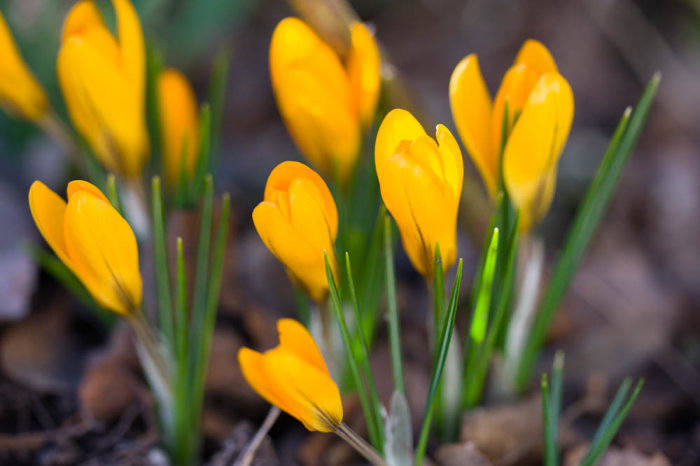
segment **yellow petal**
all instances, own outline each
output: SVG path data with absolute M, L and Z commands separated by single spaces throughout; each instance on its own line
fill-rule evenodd
M 300 323 L 291 319 L 283 319 L 277 322 L 280 335 L 280 345 L 262 354 L 245 347 L 239 350 L 238 357 L 243 375 L 252 388 L 269 402 L 301 421 L 310 430 L 325 432 L 333 431 L 342 420 L 343 414 L 341 397 L 337 386 L 330 376 L 319 350 L 310 334 Z
M 103 194 L 101 190 L 94 185 L 86 181 L 82 180 L 75 180 L 68 183 L 67 190 L 67 198 L 70 199 L 76 194 L 84 191 L 88 192 L 93 195 L 105 202 L 110 202 L 104 194 Z
M 66 207 L 64 221 L 64 235 L 67 252 L 73 263 L 74 272 L 100 304 L 118 313 L 129 313 L 140 306 L 142 297 L 142 283 L 139 269 L 137 243 L 133 232 L 128 224 L 110 204 L 86 190 L 73 193 Z
M 0 105 L 10 114 L 20 116 L 33 121 L 37 121 L 45 114 L 48 107 L 48 101 L 43 90 L 23 60 L 15 43 L 10 30 L 1 11 L 0 14 L 0 77 Z
M 188 180 L 192 177 L 195 169 L 198 146 L 198 115 L 196 98 L 193 90 L 186 78 L 179 71 L 172 69 L 166 69 L 159 74 L 157 84 L 161 138 L 165 176 L 171 188 L 179 184 L 181 170 L 184 169 Z
M 279 335 L 279 347 L 286 351 L 295 355 L 300 359 L 305 361 L 320 371 L 327 374 L 329 373 L 322 355 L 312 336 L 306 328 L 299 322 L 293 319 L 285 318 L 277 321 L 277 328 Z
M 522 46 L 518 53 L 515 60 L 514 65 L 524 64 L 529 68 L 535 70 L 540 75 L 550 72 L 554 72 L 558 71 L 557 65 L 548 49 L 539 41 L 532 39 L 528 39 Z
M 307 166 L 301 163 L 293 161 L 285 161 L 276 166 L 270 174 L 267 181 L 264 196 L 264 200 L 270 202 L 275 202 L 276 198 L 275 193 L 280 191 L 284 192 L 288 192 L 292 183 L 296 180 L 300 179 L 304 179 L 310 182 L 315 186 L 322 201 L 324 212 L 326 218 L 330 229 L 331 235 L 334 239 L 337 235 L 338 223 L 337 208 L 331 193 L 323 179 L 313 170 Z
M 363 126 L 368 127 L 374 118 L 381 86 L 381 75 L 380 71 L 381 63 L 379 50 L 373 36 L 364 24 L 360 22 L 354 22 L 351 27 L 351 44 L 346 61 L 346 66 L 350 84 L 352 96 Z
M 378 174 L 382 170 L 382 166 L 395 154 L 399 145 L 403 141 L 412 141 L 422 136 L 426 136 L 426 132 L 412 114 L 405 110 L 401 109 L 394 109 L 386 115 L 378 131 L 375 146 L 375 163 Z
M 70 117 L 77 129 L 90 145 L 97 156 L 108 169 L 129 176 L 139 175 L 148 153 L 149 145 L 145 122 L 144 101 L 144 72 L 143 43 L 139 24 L 131 3 L 127 0 L 114 0 L 114 5 L 118 23 L 119 41 L 114 38 L 105 25 L 94 2 L 89 0 L 82 0 L 71 9 L 64 24 L 62 36 L 62 43 L 57 62 L 58 78 Z
M 328 288 L 323 251 L 319 245 L 311 244 L 294 229 L 288 218 L 284 217 L 281 211 L 276 205 L 269 202 L 262 202 L 253 210 L 253 219 L 256 230 L 267 247 L 285 266 L 294 282 L 302 288 L 316 301 L 321 301 L 327 296 Z M 333 261 L 332 251 L 329 251 L 329 260 Z
M 407 124 L 395 124 L 400 121 L 411 122 L 415 121 L 407 111 L 386 116 L 393 119 L 383 122 L 380 128 L 380 134 L 384 139 L 385 147 L 390 147 L 390 140 L 400 140 L 387 161 L 381 162 L 382 153 L 389 153 L 381 150 L 378 142 L 376 158 L 377 171 L 382 197 L 386 206 L 396 221 L 400 231 L 404 247 L 415 268 L 425 276 L 432 276 L 434 263 L 435 247 L 439 243 L 445 271 L 456 260 L 456 223 L 463 178 L 463 164 L 459 147 L 450 132 L 442 125 L 438 125 L 436 132 L 436 141 L 414 129 L 412 133 L 418 136 L 413 140 L 405 139 L 400 135 Z
M 566 80 L 556 72 L 551 72 L 542 76 L 533 90 L 507 142 L 504 155 L 504 177 L 507 189 L 514 203 L 521 213 L 521 228 L 524 232 L 529 229 L 541 219 L 549 208 L 554 191 L 556 165 L 569 133 L 573 117 L 574 103 L 572 91 Z
M 65 20 L 62 30 L 61 41 L 64 42 L 74 36 L 81 36 L 86 33 L 89 29 L 95 28 L 102 29 L 106 28 L 99 10 L 93 0 L 80 0 L 70 10 Z
M 46 241 L 58 257 L 69 269 L 73 270 L 73 264 L 67 252 L 63 229 L 66 202 L 53 191 L 40 181 L 34 181 L 30 188 L 28 198 L 32 216 L 39 230 Z
M 303 155 L 327 175 L 337 175 L 343 182 L 348 180 L 359 154 L 360 134 L 360 123 L 353 102 L 348 78 L 340 61 L 331 48 L 320 39 L 307 25 L 297 18 L 286 18 L 280 22 L 274 31 L 270 48 L 270 69 L 273 88 L 280 112 L 295 143 Z
M 123 65 L 134 89 L 137 100 L 143 102 L 144 98 L 145 80 L 145 59 L 143 35 L 141 25 L 137 14 L 130 0 L 112 0 L 117 20 L 117 27 L 119 44 L 123 60 Z
M 556 63 L 547 48 L 537 40 L 529 39 L 522 46 L 513 65 L 505 74 L 498 92 L 494 101 L 494 105 L 492 121 L 492 135 L 494 147 L 500 152 L 503 134 L 504 111 L 507 100 L 509 112 L 507 132 L 511 130 L 527 101 L 530 94 L 543 74 L 557 71 Z
M 498 166 L 499 162 L 498 153 L 491 138 L 492 102 L 480 69 L 477 56 L 473 53 L 463 59 L 453 71 L 450 81 L 450 102 L 453 118 L 461 138 L 474 163 L 477 167 L 491 196 L 495 198 L 498 181 Z

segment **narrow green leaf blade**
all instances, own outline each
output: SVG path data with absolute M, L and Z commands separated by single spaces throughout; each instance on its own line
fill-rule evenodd
M 392 364 L 392 369 L 395 389 L 405 395 L 405 391 L 400 335 L 400 327 L 397 304 L 392 237 L 391 219 L 387 213 L 384 219 L 384 238 L 386 283 L 387 301 L 387 308 L 389 332 L 390 349 Z
M 151 210 L 153 229 L 154 253 L 157 297 L 158 301 L 158 320 L 161 332 L 169 346 L 175 351 L 173 312 L 168 262 L 167 253 L 167 238 L 165 230 L 165 217 L 160 177 L 154 175 L 151 186 Z

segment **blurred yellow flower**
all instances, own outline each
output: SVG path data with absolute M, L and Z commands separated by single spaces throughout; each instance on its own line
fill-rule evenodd
M 35 181 L 30 188 L 28 197 L 32 215 L 41 234 L 59 258 L 85 286 L 100 305 L 119 314 L 128 314 L 140 308 L 142 297 L 142 283 L 139 267 L 137 243 L 132 229 L 97 187 L 85 181 L 73 181 L 68 184 L 67 191 L 68 203 L 40 181 Z
M 272 84 L 280 111 L 290 134 L 301 152 L 313 165 L 327 175 L 336 177 L 342 182 L 347 182 L 353 170 L 360 151 L 361 137 L 364 128 L 370 125 L 375 114 L 380 88 L 380 55 L 375 41 L 365 26 L 357 21 L 351 28 L 351 44 L 344 66 L 337 54 L 307 25 L 299 19 L 291 17 L 282 20 L 274 31 L 270 47 L 270 68 Z
M 456 259 L 456 224 L 463 179 L 463 160 L 458 144 L 448 129 L 442 125 L 437 126 L 435 139 L 428 136 L 418 121 L 407 110 L 395 109 L 386 116 L 378 131 L 375 149 L 375 163 L 383 200 L 387 208 L 395 219 L 400 231 L 404 248 L 416 269 L 424 276 L 429 277 L 433 275 L 435 247 L 439 245 L 444 271 L 453 265 Z
M 111 34 L 93 0 L 81 0 L 70 10 L 63 27 L 61 45 L 57 62 L 58 79 L 72 122 L 106 168 L 128 177 L 138 176 L 148 155 L 149 144 L 144 112 L 145 65 L 144 44 L 141 26 L 134 7 L 129 0 L 112 0 L 117 20 L 117 38 Z
M 178 186 L 180 179 L 181 171 L 184 170 L 186 181 L 192 178 L 196 165 L 199 141 L 198 134 L 198 111 L 196 99 L 193 89 L 184 75 L 175 69 L 165 69 L 158 75 L 157 84 L 161 140 L 165 175 L 167 181 L 171 187 Z
M 326 184 L 318 174 L 300 162 L 285 161 L 278 165 L 269 175 L 266 186 L 263 201 L 257 205 L 253 212 L 253 219 L 257 232 L 270 251 L 285 265 L 292 280 L 301 287 L 316 301 L 321 301 L 328 295 L 328 286 L 325 266 L 324 251 L 327 252 L 333 272 L 337 278 L 337 262 L 335 257 L 334 246 L 338 228 L 338 216 L 335 202 Z
M 454 120 L 461 136 L 493 199 L 497 195 L 499 171 L 502 167 L 505 186 L 521 216 L 520 226 L 522 231 L 527 231 L 541 220 L 549 209 L 555 189 L 557 164 L 570 130 L 574 109 L 574 98 L 569 84 L 558 72 L 556 64 L 547 48 L 536 40 L 527 40 L 521 48 L 512 67 L 506 72 L 496 97 L 492 101 L 480 70 L 477 56 L 472 54 L 464 58 L 453 71 L 450 83 L 450 101 Z M 505 146 L 501 148 L 506 102 L 508 109 Z M 499 167 L 501 151 L 503 155 L 503 166 Z
M 2 13 L 0 11 L 0 106 L 8 113 L 14 116 L 22 117 L 35 122 L 41 119 L 48 109 L 48 101 L 44 91 L 28 68 L 21 56 Z
M 280 319 L 277 324 L 280 342 L 278 346 L 263 353 L 244 347 L 239 350 L 238 358 L 242 373 L 247 381 L 255 391 L 269 402 L 302 422 L 309 431 L 332 432 L 341 424 L 343 416 L 342 401 L 338 387 L 331 377 L 321 354 L 313 338 L 302 324 L 292 319 Z

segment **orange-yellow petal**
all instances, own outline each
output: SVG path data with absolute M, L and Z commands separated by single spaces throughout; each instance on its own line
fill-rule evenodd
M 300 152 L 327 175 L 337 175 L 341 181 L 347 181 L 354 167 L 359 154 L 360 136 L 360 122 L 353 102 L 349 81 L 341 62 L 333 50 L 316 35 L 307 25 L 297 18 L 286 18 L 279 23 L 273 34 L 270 49 L 270 70 L 273 88 L 280 112 L 291 135 Z
M 490 95 L 480 69 L 478 59 L 474 53 L 463 59 L 455 68 L 450 79 L 450 102 L 453 118 L 463 143 L 480 173 L 491 196 L 495 198 L 498 181 L 498 166 L 499 162 L 498 153 L 492 142 L 491 135 L 492 104 Z
M 299 162 L 291 161 L 286 161 L 279 164 L 273 169 L 268 178 L 265 189 L 264 200 L 270 202 L 276 202 L 276 192 L 288 192 L 291 186 L 296 180 L 303 179 L 311 183 L 316 187 L 319 197 L 322 201 L 323 211 L 327 219 L 331 234 L 334 239 L 337 235 L 338 223 L 337 208 L 332 195 L 328 187 L 321 177 L 313 170 L 307 166 Z
M 143 101 L 144 97 L 145 83 L 145 63 L 144 40 L 140 21 L 133 5 L 130 0 L 111 0 L 116 14 L 117 24 L 118 39 L 125 71 L 131 82 L 137 96 L 137 100 Z
M 537 74 L 542 75 L 549 72 L 554 72 L 558 71 L 557 65 L 548 49 L 539 41 L 532 39 L 528 39 L 521 47 L 515 59 L 514 65 L 524 64 L 529 68 L 534 70 Z
M 57 194 L 40 181 L 34 181 L 31 186 L 28 195 L 30 210 L 33 218 L 41 234 L 57 256 L 69 269 L 73 269 L 72 262 L 69 257 L 67 252 L 63 229 L 63 224 L 66 207 L 66 202 Z
M 44 92 L 22 58 L 8 26 L 1 11 L 0 14 L 0 105 L 9 113 L 34 121 L 41 119 L 48 109 L 48 101 Z
M 242 372 L 251 387 L 265 399 L 299 420 L 310 430 L 325 432 L 333 431 L 342 421 L 343 413 L 342 402 L 338 388 L 330 376 L 318 349 L 310 334 L 301 324 L 290 319 L 285 319 L 277 323 L 280 334 L 280 345 L 262 354 L 244 347 L 237 353 Z
M 387 114 L 382 122 L 378 131 L 375 146 L 375 163 L 378 173 L 384 164 L 396 153 L 397 148 L 402 141 L 412 141 L 427 134 L 421 125 L 410 112 L 402 109 L 394 109 Z
M 72 195 L 66 207 L 64 221 L 64 236 L 68 255 L 71 259 L 74 272 L 100 304 L 115 312 L 125 314 L 140 307 L 142 296 L 142 284 L 139 268 L 137 243 L 132 230 L 124 218 L 107 202 L 88 191 L 80 191 Z
M 346 61 L 346 67 L 353 99 L 361 121 L 364 127 L 369 126 L 374 118 L 381 86 L 381 63 L 379 50 L 373 36 L 367 27 L 362 22 L 354 22 L 351 27 L 351 44 Z
M 167 181 L 172 187 L 177 186 L 183 168 L 187 179 L 193 177 L 196 162 L 198 147 L 198 114 L 196 98 L 192 88 L 183 74 L 173 69 L 166 69 L 158 75 L 157 85 L 160 125 L 164 169 Z
M 557 72 L 551 72 L 542 76 L 533 90 L 507 142 L 504 155 L 504 177 L 507 189 L 515 205 L 521 212 L 521 228 L 524 232 L 529 229 L 541 219 L 549 208 L 554 191 L 557 162 L 569 133 L 573 117 L 574 103 L 572 91 L 566 80 Z

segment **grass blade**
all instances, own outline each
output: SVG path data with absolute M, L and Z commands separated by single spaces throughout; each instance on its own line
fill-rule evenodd
M 419 440 L 416 452 L 416 465 L 422 465 L 426 450 L 428 437 L 430 430 L 432 416 L 435 406 L 435 399 L 442 375 L 454 327 L 462 275 L 463 262 L 460 258 L 458 265 L 456 274 L 446 312 L 442 324 L 437 356 L 434 367 L 433 373 L 431 378 L 423 422 L 420 432 Z
M 200 334 L 194 336 L 197 346 L 193 349 L 197 352 L 193 355 L 194 365 L 194 375 L 193 380 L 195 384 L 192 395 L 193 399 L 192 405 L 195 411 L 192 417 L 192 424 L 198 427 L 192 432 L 199 432 L 199 426 L 201 422 L 201 414 L 204 395 L 204 388 L 208 367 L 213 336 L 216 320 L 216 314 L 218 308 L 228 234 L 230 211 L 230 196 L 226 193 L 222 198 L 220 217 L 212 254 L 213 260 L 206 289 L 206 297 L 205 304 L 202 310 L 203 314 L 201 320 Z M 204 232 L 207 236 L 211 235 L 211 230 Z M 208 177 L 209 184 L 212 178 Z
M 392 237 L 391 219 L 387 213 L 384 219 L 384 238 L 387 306 L 390 348 L 394 386 L 396 390 L 405 395 L 405 389 L 403 373 L 402 358 L 400 335 L 400 329 L 396 293 L 396 283 L 395 276 Z
M 624 421 L 628 413 L 640 392 L 643 385 L 644 381 L 640 380 L 637 384 L 632 394 L 620 411 L 614 417 L 606 426 L 605 419 L 599 428 L 586 456 L 581 462 L 581 466 L 594 466 L 598 461 L 611 442 Z M 609 413 L 614 411 L 612 404 L 605 416 L 607 418 Z M 627 385 L 625 392 L 629 389 L 629 385 Z M 622 392 L 622 386 L 618 393 Z
M 167 239 L 165 229 L 165 218 L 163 201 L 160 178 L 157 176 L 152 177 L 151 194 L 151 211 L 153 227 L 153 233 L 155 264 L 156 285 L 158 308 L 158 319 L 160 330 L 169 346 L 175 351 L 173 312 L 171 293 L 169 272 L 170 272 L 167 255 Z
M 556 458 L 555 435 L 552 423 L 549 386 L 547 374 L 543 372 L 541 379 L 542 418 L 543 420 L 543 429 L 545 456 L 545 466 L 556 466 Z M 552 450 L 554 450 L 554 454 L 552 454 Z
M 336 317 L 344 344 L 349 368 L 360 400 L 371 442 L 376 448 L 380 448 L 382 444 L 375 419 L 363 384 L 355 355 L 353 352 L 352 338 L 346 323 L 339 294 L 328 259 L 327 252 L 324 253 L 326 272 L 330 292 L 331 306 Z
M 614 418 L 618 413 L 624 402 L 631 386 L 631 379 L 626 378 L 620 386 L 600 425 L 595 434 L 591 444 L 592 445 L 596 444 L 607 430 L 611 424 Z
M 609 202 L 626 161 L 629 157 L 640 134 L 659 85 L 660 75 L 656 74 L 651 80 L 640 99 L 637 108 L 630 114 L 630 109 L 626 110 L 613 136 L 597 172 L 587 192 L 582 205 L 578 211 L 552 275 L 552 279 L 544 296 L 517 369 L 516 386 L 520 391 L 526 387 L 540 347 L 560 302 L 566 293 L 582 256 Z
M 210 170 L 211 144 L 211 113 L 209 105 L 205 103 L 201 107 L 200 114 L 199 137 L 199 144 L 196 163 L 194 172 L 190 186 L 189 197 L 191 204 L 196 204 L 203 192 L 206 196 L 207 184 L 207 179 L 212 177 L 208 173 Z
M 470 330 L 470 337 L 475 344 L 481 344 L 484 339 L 491 305 L 492 288 L 499 242 L 499 228 L 493 230 L 480 281 L 480 287 L 477 291 L 477 297 L 476 304 Z
M 374 446 L 382 453 L 384 445 L 381 411 L 381 406 L 370 364 L 369 355 L 369 349 L 362 329 L 360 325 L 361 321 L 361 317 L 352 270 L 349 254 L 347 251 L 345 255 L 348 283 L 348 287 L 357 328 L 356 333 L 358 337 L 362 366 L 365 374 L 365 378 L 368 388 L 375 423 L 379 438 L 379 444 Z

